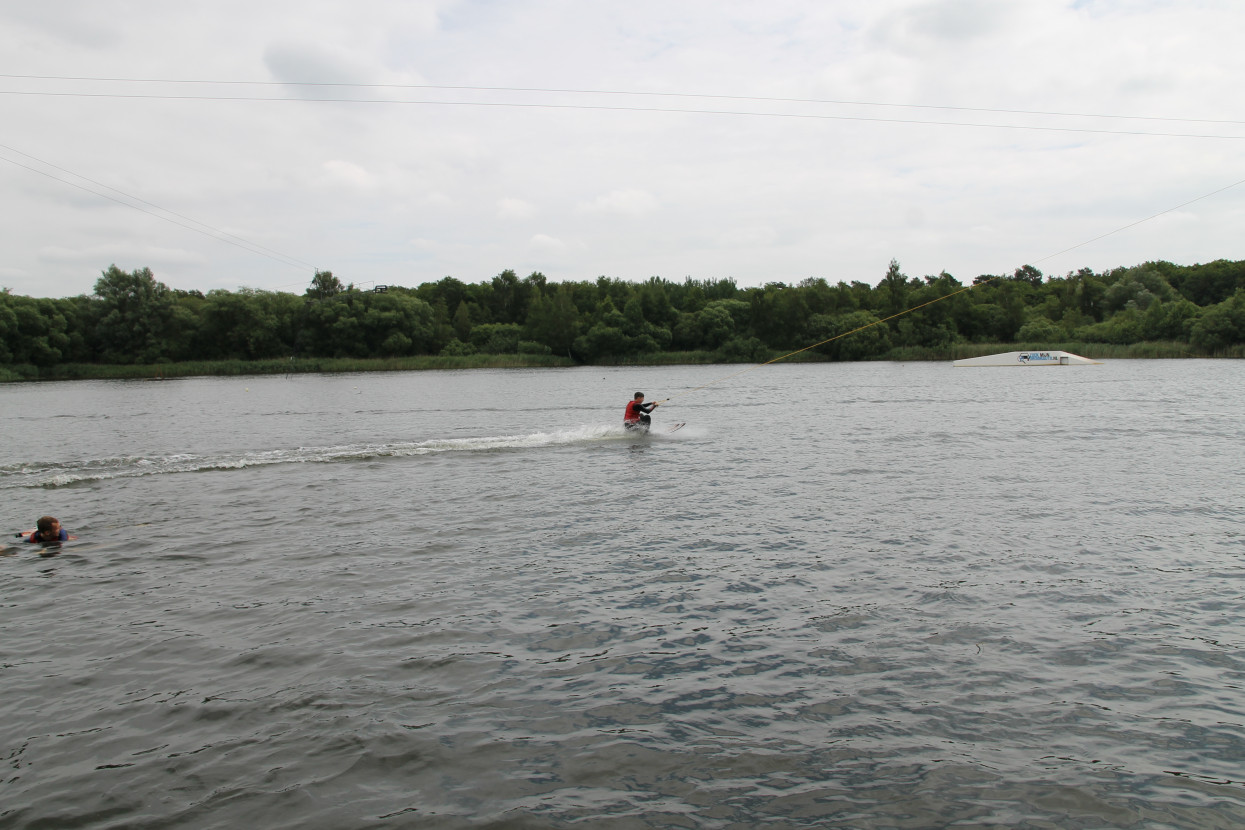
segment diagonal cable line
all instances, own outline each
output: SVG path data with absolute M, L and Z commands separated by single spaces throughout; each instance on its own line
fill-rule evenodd
M 990 276 L 913 307 L 907 308 L 888 316 L 790 352 L 710 381 L 702 385 L 673 394 L 661 402 L 663 403 L 693 392 L 699 391 L 821 346 L 841 339 L 908 314 L 1002 279 L 998 276 Z M 1041 262 L 1150 221 L 1158 217 L 1244 184 L 1245 178 L 1237 181 L 1144 218 L 1140 219 L 1031 262 Z
M 315 269 L 314 265 L 258 244 L 244 238 L 178 213 L 105 184 L 38 158 L 8 145 L 0 144 L 0 148 L 119 195 L 114 196 L 79 183 L 62 178 L 46 171 L 0 155 L 1 160 L 85 191 L 192 231 L 202 234 L 293 267 Z
M 58 80 L 115 83 L 303 87 L 319 88 L 326 87 L 354 89 L 405 89 L 492 92 L 510 92 L 607 96 L 658 97 L 786 103 L 820 104 L 898 108 L 1082 118 L 1132 120 L 1236 125 L 1245 124 L 1245 120 L 1190 118 L 996 108 L 955 106 L 935 104 L 915 104 L 837 99 L 731 95 L 698 93 L 560 88 L 415 84 L 387 84 L 335 82 L 130 78 L 6 74 L 0 72 L 0 78 L 27 80 Z
M 1037 263 L 1054 258 L 1087 245 L 1149 221 L 1187 206 L 1241 185 L 1245 183 L 1245 178 L 1220 188 L 1164 210 L 1102 234 L 1036 260 L 1032 263 Z
M 666 113 L 866 122 L 934 126 L 941 126 L 1087 134 L 1127 135 L 1228 140 L 1245 140 L 1245 135 L 1229 135 L 1028 125 L 1017 125 L 823 114 L 701 109 L 669 107 L 633 107 L 627 106 L 510 102 L 490 102 L 383 99 L 189 95 L 121 93 L 25 92 L 0 90 L 0 95 L 131 99 L 233 101 L 367 104 L 565 110 Z

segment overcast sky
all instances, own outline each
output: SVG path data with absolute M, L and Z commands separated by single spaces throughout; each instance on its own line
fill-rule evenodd
M 148 268 L 172 288 L 207 290 L 245 287 L 302 292 L 318 268 L 365 288 L 380 283 L 412 286 L 450 276 L 475 284 L 507 269 L 560 281 L 597 278 L 734 279 L 741 287 L 815 277 L 877 284 L 893 257 L 911 277 L 948 272 L 964 282 L 1031 263 L 1050 275 L 1164 259 L 1182 264 L 1245 258 L 1245 183 L 1245 132 L 1245 3 L 1235 0 L 628 0 L 372 0 L 360 1 L 0 0 L 0 286 L 35 297 L 89 294 L 104 268 Z

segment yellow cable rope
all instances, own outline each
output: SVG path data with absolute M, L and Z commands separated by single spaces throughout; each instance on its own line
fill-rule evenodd
M 963 293 L 981 285 L 1000 279 L 998 276 L 991 276 L 950 293 L 913 307 L 888 316 L 797 350 L 723 377 L 705 384 L 670 396 L 659 403 L 663 403 L 691 392 L 698 391 L 804 352 L 845 337 Z
M 659 403 L 663 403 L 692 392 L 701 390 L 809 350 L 845 337 L 952 297 L 1001 278 L 997 276 L 991 276 L 943 296 L 851 330 L 795 351 L 780 356 L 705 384 L 668 397 Z M 1245 183 L 1245 178 L 1190 200 L 1086 241 L 1033 261 L 1039 263 L 1102 239 L 1106 237 L 1152 220 L 1161 216 Z

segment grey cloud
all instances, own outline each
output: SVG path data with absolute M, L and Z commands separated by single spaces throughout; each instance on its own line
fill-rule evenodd
M 1005 28 L 1015 9 L 1011 4 L 995 2 L 991 0 L 937 0 L 898 10 L 883 18 L 873 32 L 878 40 L 899 46 L 908 45 L 915 41 L 961 43 L 989 36 Z
M 305 83 L 332 83 L 363 84 L 375 81 L 370 72 L 350 57 L 315 44 L 295 42 L 277 42 L 269 45 L 264 51 L 264 64 L 276 79 L 284 83 L 294 84 Z
M 124 20 L 90 2 L 56 3 L 19 2 L 7 4 L 0 9 L 0 20 L 9 21 L 23 27 L 38 31 L 42 35 L 79 47 L 101 50 L 116 46 L 124 40 Z

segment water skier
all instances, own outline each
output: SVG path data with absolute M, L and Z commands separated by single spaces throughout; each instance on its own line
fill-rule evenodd
M 648 413 L 659 406 L 659 402 L 644 403 L 645 394 L 641 392 L 636 392 L 632 401 L 627 404 L 624 415 L 624 425 L 627 430 L 635 430 L 647 432 L 651 425 L 651 418 Z

